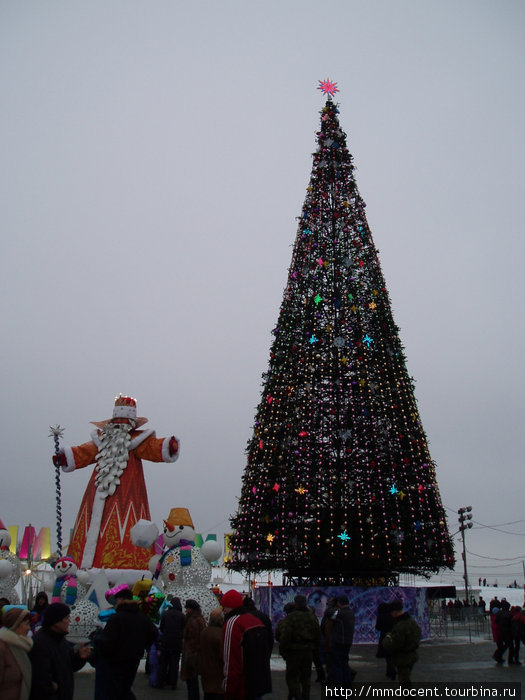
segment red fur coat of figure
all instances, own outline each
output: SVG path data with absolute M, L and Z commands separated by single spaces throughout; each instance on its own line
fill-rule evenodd
M 113 493 L 102 498 L 95 482 L 98 470 L 94 469 L 84 494 L 74 526 L 67 554 L 77 561 L 80 568 L 133 569 L 147 569 L 149 560 L 155 552 L 153 546 L 148 549 L 135 546 L 130 539 L 130 531 L 139 519 L 151 520 L 142 464 L 142 460 L 157 462 L 173 462 L 178 458 L 179 445 L 175 437 L 157 439 L 153 430 L 132 430 L 130 434 L 131 440 L 127 464 L 119 478 L 120 482 Z M 95 463 L 100 444 L 100 430 L 92 432 L 92 440 L 77 447 L 68 447 L 63 450 L 66 463 L 63 471 L 73 471 Z

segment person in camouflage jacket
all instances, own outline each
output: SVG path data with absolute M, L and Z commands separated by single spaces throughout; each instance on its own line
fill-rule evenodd
M 296 595 L 294 601 L 295 609 L 289 613 L 283 621 L 279 636 L 280 652 L 286 662 L 286 681 L 288 686 L 290 698 L 294 700 L 309 700 L 312 663 L 314 650 L 319 648 L 321 639 L 319 623 L 315 615 L 307 606 L 306 596 Z
M 402 601 L 396 600 L 390 604 L 391 614 L 394 620 L 394 624 L 391 631 L 387 634 L 383 640 L 383 646 L 385 650 L 391 657 L 392 663 L 396 666 L 397 670 L 399 683 L 401 686 L 410 687 L 411 683 L 411 671 L 418 658 L 417 650 L 421 639 L 421 631 L 419 626 L 415 620 L 410 616 L 408 612 L 403 612 L 403 608 Z

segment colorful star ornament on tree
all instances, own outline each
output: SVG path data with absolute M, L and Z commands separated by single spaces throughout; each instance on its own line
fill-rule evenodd
M 318 88 L 324 95 L 334 96 L 339 90 L 337 87 L 337 83 L 330 81 L 328 78 L 323 81 L 319 80 L 319 84 Z
M 336 84 L 326 78 L 318 87 L 327 97 L 321 116 L 311 175 L 298 226 L 287 283 L 273 337 L 268 369 L 263 375 L 263 388 L 247 453 L 238 510 L 232 518 L 230 569 L 252 572 L 282 570 L 289 579 L 345 583 L 395 581 L 399 573 L 427 574 L 454 565 L 453 551 L 432 461 L 383 275 L 355 178 L 353 163 L 332 97 L 337 91 Z

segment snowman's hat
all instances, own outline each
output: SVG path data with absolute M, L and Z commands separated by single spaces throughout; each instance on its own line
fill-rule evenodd
M 74 564 L 78 569 L 78 564 L 72 556 L 66 555 L 56 560 L 53 565 L 55 569 L 59 563 L 66 562 Z
M 193 530 L 194 526 L 189 510 L 186 508 L 171 508 L 168 519 L 163 521 L 167 527 L 171 532 L 177 526 L 190 526 Z

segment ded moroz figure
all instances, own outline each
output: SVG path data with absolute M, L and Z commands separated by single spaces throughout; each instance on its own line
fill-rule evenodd
M 61 466 L 66 473 L 95 463 L 95 468 L 87 485 L 74 526 L 67 554 L 75 559 L 83 569 L 96 568 L 145 570 L 154 551 L 153 547 L 147 550 L 135 546 L 130 537 L 130 530 L 139 519 L 151 520 L 142 464 L 143 459 L 156 462 L 174 462 L 179 456 L 179 440 L 173 436 L 159 439 L 153 430 L 138 430 L 148 419 L 137 416 L 136 399 L 120 395 L 115 400 L 112 418 L 92 423 L 98 428 L 91 433 L 91 441 L 76 447 L 61 448 L 60 453 L 53 457 L 53 462 Z

